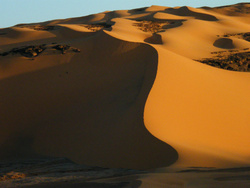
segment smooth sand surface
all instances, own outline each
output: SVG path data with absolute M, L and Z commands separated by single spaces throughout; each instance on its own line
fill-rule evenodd
M 0 53 L 31 45 L 45 45 L 46 49 L 35 57 L 27 57 L 19 52 L 0 56 L 0 157 L 2 161 L 12 159 L 41 157 L 46 156 L 67 157 L 76 162 L 88 165 L 116 168 L 150 169 L 172 165 L 173 168 L 199 167 L 242 167 L 250 165 L 250 141 L 249 137 L 250 127 L 250 74 L 246 72 L 229 71 L 203 64 L 194 60 L 214 57 L 213 52 L 223 51 L 227 53 L 249 51 L 250 43 L 242 38 L 232 35 L 224 37 L 228 34 L 246 33 L 250 31 L 249 4 L 240 4 L 225 7 L 207 8 L 177 7 L 173 8 L 158 6 L 131 10 L 109 11 L 84 17 L 50 21 L 37 24 L 21 24 L 10 28 L 0 29 Z M 54 48 L 59 44 L 77 48 L 80 52 L 69 50 L 64 54 Z M 34 29 L 34 25 L 39 25 L 44 29 Z M 157 24 L 146 30 L 153 23 Z
M 190 18 L 182 22 L 182 24 L 157 33 L 158 37 L 154 37 L 155 33 L 149 38 L 138 32 L 133 32 L 134 27 L 127 31 L 121 26 L 126 25 L 127 29 L 129 21 L 133 26 L 133 21 L 115 19 L 116 24 L 113 29 L 109 34 L 115 37 L 131 41 L 144 42 L 142 36 L 146 37 L 152 46 L 157 50 L 159 57 L 159 64 L 156 79 L 147 101 L 144 113 L 144 118 L 146 126 L 153 135 L 176 148 L 179 155 L 179 160 L 173 165 L 186 167 L 191 166 L 225 167 L 250 165 L 250 157 L 249 148 L 250 144 L 249 133 L 250 129 L 249 122 L 250 102 L 249 98 L 250 90 L 250 74 L 246 73 L 227 71 L 198 63 L 192 60 L 212 56 L 211 52 L 216 51 L 233 49 L 239 51 L 250 46 L 248 41 L 232 37 L 228 38 L 221 38 L 215 35 L 222 35 L 228 33 L 240 33 L 249 31 L 249 25 L 238 21 L 233 17 L 222 15 L 213 16 L 212 12 L 201 9 L 196 9 L 188 7 L 178 7 L 176 8 L 166 8 L 165 12 L 177 15 L 185 16 Z M 158 18 L 165 19 L 167 16 L 162 13 L 157 12 Z M 246 14 L 242 14 L 242 19 L 250 17 Z M 160 36 L 163 43 L 158 43 Z M 233 22 L 237 27 L 232 27 Z M 162 11 L 160 6 L 158 11 Z

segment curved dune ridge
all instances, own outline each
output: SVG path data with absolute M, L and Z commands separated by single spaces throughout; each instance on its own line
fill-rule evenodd
M 130 10 L 110 11 L 78 18 L 72 18 L 32 24 L 21 24 L 10 28 L 0 29 L 0 161 L 9 160 L 46 157 L 67 157 L 76 162 L 88 165 L 116 168 L 149 169 L 171 165 L 179 167 L 229 167 L 250 165 L 250 141 L 249 137 L 250 107 L 250 74 L 246 72 L 229 71 L 234 70 L 250 71 L 250 63 L 246 56 L 236 65 L 227 65 L 227 70 L 203 64 L 196 60 L 207 58 L 215 58 L 220 59 L 223 54 L 249 53 L 250 44 L 248 38 L 250 30 L 249 3 L 224 7 L 210 8 L 174 7 L 154 6 Z M 234 15 L 235 10 L 245 10 Z
M 171 164 L 177 159 L 177 153 L 171 147 L 155 138 L 146 130 L 143 121 L 143 111 L 147 96 L 154 80 L 157 67 L 157 53 L 153 48 L 145 44 L 125 42 L 111 37 L 102 31 L 88 38 L 81 38 L 69 44 L 81 48 L 81 53 L 68 52 L 64 56 L 58 52 L 53 53 L 46 49 L 48 54 L 41 54 L 33 61 L 17 57 L 22 65 L 6 65 L 2 70 L 12 75 L 1 80 L 1 87 L 5 89 L 1 93 L 1 120 L 2 124 L 1 147 L 1 159 L 34 157 L 42 155 L 49 156 L 65 156 L 76 162 L 92 165 L 108 167 L 117 167 L 141 169 L 158 167 Z M 23 66 L 27 67 L 20 72 L 15 70 Z M 9 61 L 11 57 L 6 56 L 6 61 Z M 12 71 L 16 72 L 15 76 Z

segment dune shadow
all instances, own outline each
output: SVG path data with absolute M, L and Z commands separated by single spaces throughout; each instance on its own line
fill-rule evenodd
M 138 14 L 145 13 L 145 12 L 148 7 L 141 7 L 143 8 L 139 8 L 128 10 L 128 13 L 133 14 Z
M 9 158 L 5 154 L 6 152 L 18 158 L 19 154 L 28 151 L 47 156 L 66 157 L 78 163 L 89 165 L 116 168 L 147 169 L 168 166 L 177 160 L 178 155 L 175 149 L 151 135 L 144 125 L 143 116 L 145 104 L 156 75 L 158 62 L 158 55 L 156 50 L 147 44 L 133 43 L 116 39 L 101 31 L 94 36 L 84 41 L 76 41 L 71 45 L 77 45 L 77 42 L 86 47 L 83 51 L 66 63 L 56 66 L 7 78 L 0 81 L 0 88 L 4 88 L 0 94 L 0 123 L 0 131 L 6 138 L 0 138 L 0 158 Z M 6 140 L 10 143 L 12 147 L 3 146 Z M 21 144 L 24 139 L 28 139 L 27 144 Z
M 171 8 L 167 8 L 164 12 L 175 15 L 180 16 L 188 16 L 195 17 L 195 19 L 197 19 L 207 21 L 218 21 L 218 20 L 215 16 L 207 14 L 201 13 L 196 12 L 189 9 L 189 7 L 183 6 L 185 7 L 181 7 L 177 9 Z
M 232 176 L 222 177 L 214 178 L 214 180 L 219 181 L 250 181 L 250 175 L 241 175 L 237 176 Z
M 202 9 L 209 10 L 213 10 L 221 12 L 223 14 L 230 16 L 238 16 L 244 14 L 249 14 L 249 3 L 236 3 L 238 4 L 230 5 L 223 6 L 211 8 L 212 7 L 201 7 Z
M 164 29 L 169 29 L 178 27 L 182 26 L 184 21 L 186 21 L 186 19 L 163 19 L 155 18 L 154 15 L 158 13 L 157 12 L 153 12 L 148 15 L 135 18 L 128 18 L 129 20 L 133 20 L 139 22 L 139 23 L 142 22 L 151 22 L 153 24 L 160 24 L 161 26 L 161 30 L 157 31 L 158 32 L 163 32 L 166 30 Z
M 219 48 L 226 49 L 231 49 L 235 48 L 235 45 L 233 44 L 233 40 L 228 38 L 220 38 L 216 40 L 213 44 L 214 46 Z
M 154 18 L 154 15 L 157 13 L 153 12 L 151 13 L 147 13 L 149 14 L 139 16 L 135 18 L 128 18 L 126 19 L 137 21 L 155 21 L 153 22 L 157 21 L 160 21 L 160 19 Z
M 34 136 L 30 135 L 31 134 L 26 134 L 23 132 L 21 132 L 21 134 L 18 132 L 14 133 L 12 133 L 5 141 L 1 143 L 1 151 L 0 160 L 6 161 L 7 160 L 23 159 L 28 158 L 41 158 L 46 156 L 36 153 L 35 151 L 32 147 L 34 143 Z
M 158 33 L 153 33 L 151 37 L 145 39 L 144 42 L 146 42 L 152 44 L 163 44 L 161 35 L 157 34 Z
M 185 20 L 166 20 L 171 24 L 167 24 L 162 27 L 164 29 L 169 29 L 178 27 L 182 26 L 184 21 L 187 21 Z

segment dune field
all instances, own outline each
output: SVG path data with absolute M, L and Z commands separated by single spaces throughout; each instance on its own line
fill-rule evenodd
M 239 4 L 212 8 L 173 7 L 154 6 L 128 10 L 109 11 L 82 17 L 48 21 L 40 23 L 22 24 L 0 30 L 0 187 L 158 187 L 250 187 L 250 99 L 250 3 Z

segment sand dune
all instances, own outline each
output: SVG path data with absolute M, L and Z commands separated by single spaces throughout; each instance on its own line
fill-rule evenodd
M 56 36 L 51 33 L 42 31 L 38 32 L 30 29 L 29 28 L 25 28 L 13 27 L 14 28 L 1 29 L 0 32 L 4 34 L 0 35 L 1 40 L 0 47 L 1 45 L 1 49 L 7 45 L 14 44 L 16 45 L 14 46 L 18 46 L 19 43 L 25 42 L 29 42 L 33 40 L 50 38 Z
M 226 55 L 241 53 L 249 53 L 249 34 L 250 28 L 249 5 L 248 3 L 216 8 L 168 7 L 154 6 L 131 10 L 109 11 L 84 17 L 50 21 L 32 24 L 23 24 L 0 30 L 0 153 L 0 160 L 54 156 L 59 157 L 67 157 L 76 162 L 88 165 L 107 167 L 142 169 L 149 169 L 173 165 L 173 167 L 225 167 L 248 166 L 250 162 L 250 141 L 249 137 L 250 107 L 250 74 L 246 72 L 239 72 L 231 70 L 242 70 L 249 71 L 249 59 L 245 58 L 236 65 L 233 60 L 223 69 L 201 63 L 197 61 L 206 58 L 220 58 Z
M 243 16 L 249 14 L 249 7 L 250 7 L 249 3 L 237 3 L 239 4 L 231 5 L 224 6 L 212 8 L 208 7 L 203 7 L 204 9 L 214 12 L 229 16 Z
M 89 38 L 81 38 L 70 43 L 71 46 L 80 48 L 82 53 L 67 53 L 63 55 L 58 52 L 49 54 L 49 49 L 37 57 L 33 61 L 23 57 L 1 57 L 1 63 L 8 64 L 10 59 L 20 59 L 20 66 L 14 63 L 2 69 L 6 74 L 5 78 L 1 80 L 1 88 L 5 88 L 1 92 L 1 112 L 2 132 L 1 139 L 2 147 L 1 158 L 6 159 L 45 155 L 51 156 L 65 156 L 77 162 L 92 165 L 111 167 L 136 168 L 141 169 L 159 167 L 164 163 L 168 165 L 175 161 L 177 157 L 174 149 L 153 137 L 146 129 L 143 123 L 143 112 L 146 99 L 154 80 L 157 66 L 157 53 L 153 48 L 145 44 L 131 43 L 114 39 L 102 31 Z M 21 66 L 27 66 L 20 72 Z M 64 29 L 62 35 L 65 35 Z

